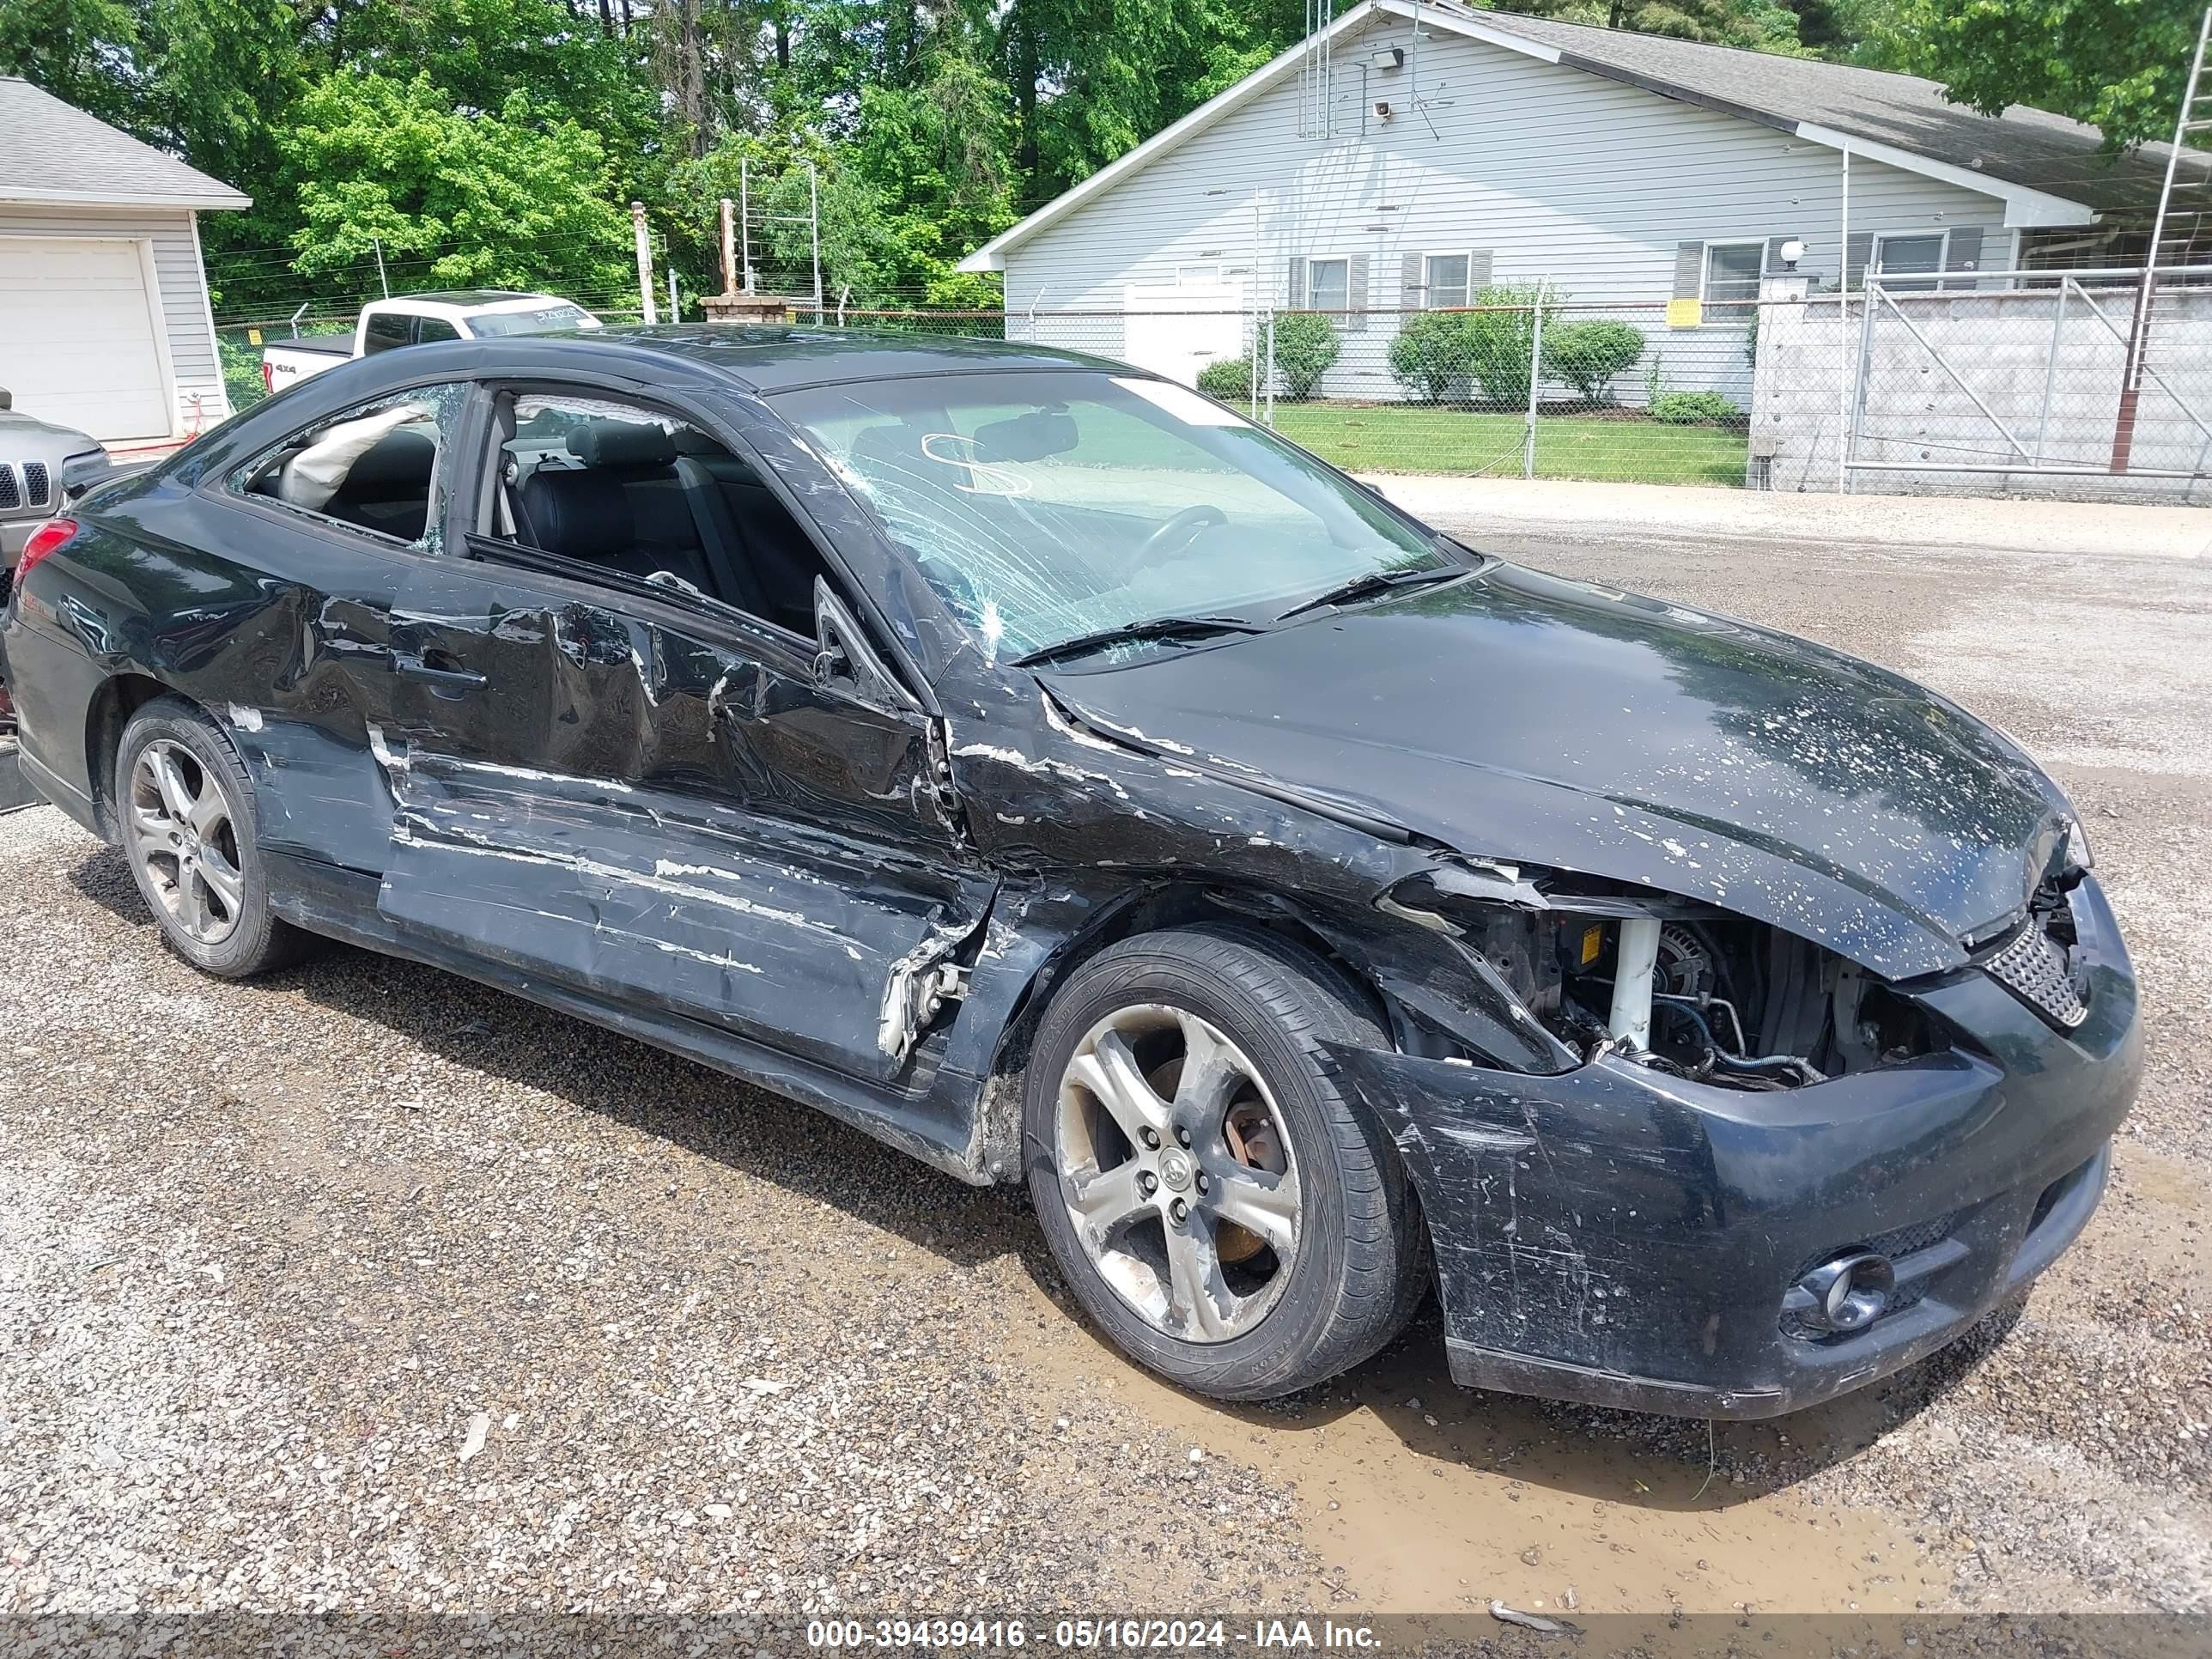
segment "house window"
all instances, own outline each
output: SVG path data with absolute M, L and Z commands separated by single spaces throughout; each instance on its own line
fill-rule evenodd
M 1349 276 L 1350 262 L 1347 257 L 1310 258 L 1306 262 L 1306 290 L 1304 307 L 1318 311 L 1341 313 L 1349 309 Z
M 1180 264 L 1176 267 L 1176 282 L 1180 285 L 1218 284 L 1221 280 L 1221 265 L 1217 262 Z
M 1473 302 L 1470 289 L 1470 258 L 1466 252 L 1455 253 L 1431 253 L 1424 257 L 1424 302 L 1428 308 L 1463 307 Z
M 1706 317 L 1708 322 L 1740 325 L 1751 313 L 1734 308 L 1758 301 L 1766 245 L 1763 241 L 1708 243 L 1700 300 L 1704 307 L 1727 307 L 1717 317 Z
M 1878 235 L 1875 246 L 1875 272 L 1888 292 L 1933 292 L 1940 286 L 1937 277 L 1944 267 L 1948 232 Z

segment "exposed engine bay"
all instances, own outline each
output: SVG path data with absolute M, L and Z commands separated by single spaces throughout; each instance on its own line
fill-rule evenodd
M 1421 883 L 1438 906 L 1414 905 L 1412 884 L 1401 884 L 1384 907 L 1454 936 L 1483 957 L 1528 1014 L 1585 1062 L 1610 1053 L 1698 1083 L 1748 1091 L 1790 1090 L 1927 1054 L 1942 1043 L 1925 1012 L 1839 955 L 1771 925 L 1691 901 L 1500 866 L 1474 875 L 1443 871 Z

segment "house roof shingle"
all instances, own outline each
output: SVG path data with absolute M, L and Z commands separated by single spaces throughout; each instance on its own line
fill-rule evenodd
M 2097 129 L 2046 112 L 2015 106 L 1999 117 L 1987 117 L 1945 99 L 1939 83 L 1910 76 L 1495 11 L 1453 9 L 1448 13 L 1558 50 L 1562 64 L 1785 127 L 1808 122 L 2012 184 L 2060 196 L 2106 213 L 2130 213 L 2154 208 L 2171 147 L 2161 143 L 2117 155 L 2105 149 Z M 2212 176 L 2212 155 L 2184 152 L 2200 181 Z
M 1323 31 L 1331 40 L 1350 37 L 1385 15 L 1470 37 L 1836 147 L 1853 139 L 1872 148 L 1871 159 L 1929 174 L 2006 200 L 2008 225 L 2068 225 L 2147 220 L 2156 204 L 2172 145 L 2151 143 L 2131 153 L 2109 153 L 2094 127 L 2021 106 L 1990 118 L 1946 100 L 1938 83 L 1909 76 L 1474 8 L 1457 0 L 1358 0 Z M 959 264 L 963 270 L 1003 270 L 1005 252 L 1158 159 L 1300 67 L 1309 40 L 1297 45 L 982 245 Z M 2185 149 L 2177 181 L 2195 209 L 2212 190 L 2212 155 Z
M 0 200 L 76 204 L 181 206 L 212 210 L 242 209 L 251 198 L 18 77 L 0 77 L 0 155 L 8 159 L 0 171 Z

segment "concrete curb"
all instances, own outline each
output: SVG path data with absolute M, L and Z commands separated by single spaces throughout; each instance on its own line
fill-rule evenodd
M 2014 554 L 2194 559 L 2212 557 L 2212 511 L 2199 507 L 1953 497 L 1914 497 L 1769 493 L 1694 487 L 1374 474 L 1362 477 L 1407 511 L 1441 522 L 1493 521 L 1501 533 L 1540 526 L 1547 533 L 1594 538 L 1740 538 L 1764 542 L 1845 543 L 1952 551 L 1984 548 Z

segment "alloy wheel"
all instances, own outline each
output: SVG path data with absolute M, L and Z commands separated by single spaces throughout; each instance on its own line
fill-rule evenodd
M 1143 1003 L 1116 1010 L 1090 1030 L 1065 1067 L 1059 1091 L 1057 1154 L 1060 1187 L 1075 1232 L 1103 1281 L 1133 1310 L 1164 1334 L 1193 1343 L 1221 1343 L 1248 1333 L 1272 1310 L 1288 1280 L 1299 1244 L 1302 1212 L 1297 1171 L 1282 1119 L 1258 1067 L 1225 1033 L 1189 1011 Z
M 130 851 L 173 924 L 194 942 L 205 947 L 221 945 L 236 930 L 243 913 L 244 889 L 233 806 L 212 772 L 184 744 L 161 738 L 146 744 L 132 767 L 127 810 Z

